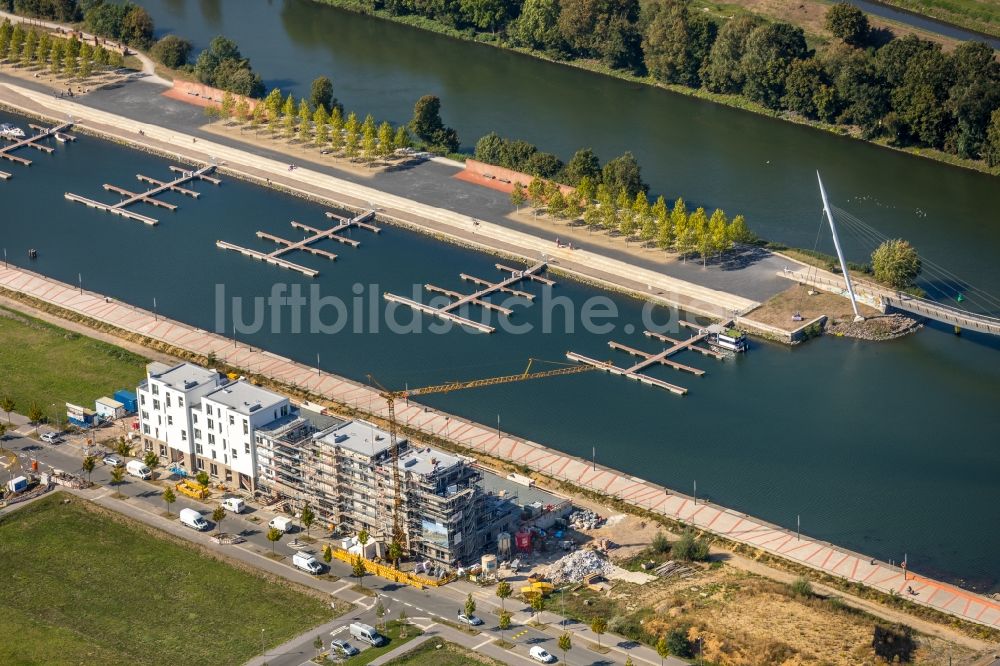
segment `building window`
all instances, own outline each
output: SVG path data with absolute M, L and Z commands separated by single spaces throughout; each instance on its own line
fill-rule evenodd
M 200 440 L 202 436 L 200 429 L 195 428 L 193 431 L 195 440 Z
M 286 416 L 288 413 L 288 406 L 286 405 L 281 407 L 281 414 L 282 416 Z
M 150 427 L 148 424 L 143 424 L 143 430 L 144 434 L 148 435 L 151 434 Z
M 217 459 L 216 451 L 214 450 L 215 449 L 211 450 L 211 458 L 213 459 Z
M 214 424 L 213 419 L 209 418 L 207 420 L 207 426 L 210 431 L 214 428 Z
M 217 465 L 213 463 L 210 466 L 210 472 L 211 476 L 216 477 L 218 476 L 218 472 Z
M 139 394 L 140 403 L 141 405 L 145 405 L 146 401 L 145 400 L 145 395 L 142 393 Z
M 199 443 L 200 444 L 196 444 L 196 453 L 199 454 L 203 454 L 203 448 L 201 444 Z
M 166 446 L 161 444 L 159 447 L 159 455 L 162 457 L 166 457 L 167 453 Z
M 158 385 L 154 384 L 151 385 L 153 395 L 159 395 L 159 390 Z
M 141 414 L 143 420 L 147 420 L 149 419 L 149 415 L 147 411 L 142 411 Z
M 231 426 L 235 424 L 234 415 L 230 414 L 229 417 L 229 423 Z
M 235 448 L 231 450 L 232 458 L 235 460 L 237 457 L 237 448 L 236 450 Z
M 197 462 L 197 469 L 202 470 L 204 470 L 204 463 L 203 459 L 199 458 L 198 458 L 196 462 Z
M 184 405 L 184 400 L 182 396 L 178 396 L 178 407 L 183 407 Z
M 245 434 L 249 434 L 249 426 L 248 422 L 245 418 L 243 421 L 243 433 Z
M 192 412 L 192 419 L 193 423 L 197 424 L 198 422 L 198 416 L 196 412 Z
M 160 404 L 159 400 L 155 399 L 153 401 L 153 406 L 154 410 L 160 410 Z
M 217 418 L 221 418 L 221 409 L 220 407 L 216 407 L 216 414 Z
M 215 444 L 215 439 L 214 434 L 209 433 L 208 436 L 208 442 L 211 446 Z
M 168 426 L 172 426 L 173 424 L 173 420 L 172 415 L 167 415 L 167 424 Z
M 183 441 L 187 441 L 187 435 L 186 430 L 181 430 L 181 440 Z
M 250 452 L 250 445 L 249 443 L 245 443 L 245 453 L 249 454 Z M 235 451 L 234 453 L 234 458 L 235 456 Z
M 165 393 L 165 404 L 167 408 L 171 407 L 171 397 L 169 393 L 167 393 L 169 392 Z

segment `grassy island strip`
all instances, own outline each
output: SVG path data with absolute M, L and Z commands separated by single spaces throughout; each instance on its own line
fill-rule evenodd
M 0 589 L 0 636 L 0 663 L 85 663 L 124 664 L 241 663 L 260 652 L 262 628 L 266 645 L 273 647 L 335 616 L 335 611 L 317 597 L 202 554 L 194 547 L 165 538 L 158 531 L 74 498 L 63 504 L 68 495 L 58 492 L 0 518 L 0 566 L 10 577 Z

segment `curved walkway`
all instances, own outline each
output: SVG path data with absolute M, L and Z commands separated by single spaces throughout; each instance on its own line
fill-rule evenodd
M 1000 602 L 905 570 L 788 530 L 738 512 L 680 494 L 645 480 L 553 450 L 534 442 L 498 433 L 495 428 L 485 426 L 409 401 L 396 409 L 397 421 L 413 429 L 449 440 L 460 446 L 529 467 L 538 472 L 603 495 L 613 496 L 637 506 L 850 582 L 857 582 L 886 593 L 895 593 L 916 604 L 929 606 L 958 618 L 1000 629 Z M 151 313 L 19 268 L 0 269 L 0 287 L 30 296 L 105 323 L 205 356 L 212 354 L 222 362 L 294 386 L 339 403 L 385 417 L 388 412 L 385 402 L 373 388 L 323 372 L 281 356 L 243 345 L 216 334 L 160 317 Z

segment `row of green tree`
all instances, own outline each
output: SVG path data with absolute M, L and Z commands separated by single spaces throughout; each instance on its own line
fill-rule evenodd
M 123 58 L 120 53 L 106 49 L 102 46 L 80 41 L 74 36 L 68 39 L 56 36 L 44 30 L 26 29 L 21 24 L 13 25 L 6 19 L 0 26 L 0 58 L 26 65 L 46 67 L 54 74 L 84 78 L 103 68 L 123 66 Z
M 96 35 L 116 40 L 138 49 L 148 49 L 153 42 L 153 21 L 145 9 L 131 2 L 121 3 L 103 0 L 0 0 L 0 8 L 24 16 L 55 21 L 63 23 L 74 23 L 83 22 L 85 30 Z
M 816 51 L 809 49 L 803 29 L 788 23 L 768 21 L 748 13 L 722 22 L 692 9 L 687 0 L 468 0 L 449 2 L 420 2 L 416 0 L 365 0 L 374 8 L 397 14 L 419 14 L 450 26 L 493 32 L 503 44 L 542 51 L 558 59 L 596 59 L 613 68 L 649 76 L 659 82 L 701 88 L 717 93 L 736 94 L 774 110 L 841 125 L 859 127 L 864 138 L 884 138 L 899 145 L 929 146 L 967 158 L 985 158 L 994 166 L 1000 162 L 1000 68 L 990 48 L 983 43 L 965 42 L 949 55 L 938 44 L 911 36 L 896 40 L 887 30 L 871 31 L 865 14 L 846 2 L 830 8 L 826 26 L 837 39 Z
M 743 215 L 736 215 L 731 221 L 723 210 L 717 209 L 709 216 L 704 208 L 700 207 L 689 213 L 683 198 L 678 198 L 670 210 L 663 196 L 650 205 L 646 192 L 641 190 L 631 197 L 626 189 L 619 189 L 616 196 L 605 182 L 596 183 L 585 175 L 573 192 L 565 194 L 559 184 L 535 177 L 526 189 L 518 182 L 511 193 L 511 203 L 517 207 L 526 203 L 556 218 L 570 220 L 582 220 L 587 227 L 594 230 L 602 229 L 610 233 L 616 233 L 627 239 L 638 238 L 641 242 L 679 253 L 685 259 L 689 254 L 697 252 L 705 264 L 711 256 L 719 255 L 736 245 L 754 242 L 756 238 L 747 225 Z
M 648 185 L 641 179 L 641 168 L 631 152 L 627 152 L 602 166 L 597 155 L 589 148 L 579 149 L 566 164 L 553 154 L 540 151 L 534 145 L 522 140 L 511 140 L 490 132 L 475 143 L 474 159 L 487 163 L 500 166 L 549 180 L 553 180 L 572 186 L 578 186 L 585 177 L 595 184 L 605 183 L 614 197 L 624 190 L 630 198 L 641 192 L 648 192 Z

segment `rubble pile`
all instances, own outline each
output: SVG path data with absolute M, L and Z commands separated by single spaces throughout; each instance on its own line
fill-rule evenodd
M 586 576 L 596 573 L 607 576 L 613 573 L 614 567 L 607 559 L 597 552 L 591 549 L 582 549 L 571 553 L 551 564 L 547 570 L 547 575 L 553 583 L 557 584 L 567 582 L 575 583 L 583 580 Z
M 694 572 L 686 566 L 672 560 L 670 560 L 653 569 L 653 573 L 660 577 L 665 577 L 677 576 L 685 578 L 691 576 Z
M 590 530 L 600 528 L 606 521 L 599 515 L 588 509 L 576 509 L 568 516 L 569 525 L 576 530 Z

